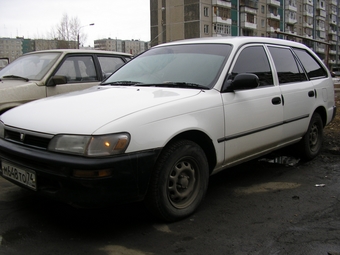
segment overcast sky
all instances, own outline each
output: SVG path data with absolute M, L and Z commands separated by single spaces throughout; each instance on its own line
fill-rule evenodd
M 108 37 L 126 40 L 133 40 L 131 39 L 146 41 L 150 40 L 150 0 L 0 0 L 0 7 L 1 11 L 0 18 L 0 37 L 7 37 L 14 38 L 18 36 L 28 38 L 34 39 L 38 38 L 49 39 L 48 36 L 52 29 L 61 23 L 63 15 L 67 14 L 69 18 L 77 17 L 82 26 L 94 23 L 94 26 L 88 26 L 81 28 L 81 33 L 87 34 L 87 39 L 85 46 L 89 45 L 93 46 L 93 41 L 97 39 L 108 38 Z

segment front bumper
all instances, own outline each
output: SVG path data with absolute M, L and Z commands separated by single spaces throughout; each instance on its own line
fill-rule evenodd
M 161 149 L 157 149 L 103 158 L 91 158 L 69 155 L 53 153 L 48 151 L 37 149 L 27 147 L 0 139 L 0 162 L 5 161 L 16 166 L 35 171 L 36 177 L 37 193 L 77 206 L 86 207 L 96 207 L 111 204 L 138 201 L 143 199 L 147 190 L 151 172 Z M 103 169 L 110 169 L 112 174 L 108 177 L 84 178 L 74 177 L 73 170 L 91 171 Z M 6 179 L 20 186 L 25 187 L 19 183 L 2 176 Z

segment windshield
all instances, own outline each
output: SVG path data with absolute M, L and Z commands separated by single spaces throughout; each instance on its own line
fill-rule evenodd
M 196 84 L 198 88 L 206 87 L 207 88 L 212 88 L 228 57 L 231 51 L 232 45 L 214 44 L 190 44 L 186 45 L 166 46 L 152 49 L 133 59 L 107 79 L 103 84 L 146 85 L 159 85 L 171 87 L 177 84 Z
M 5 78 L 12 78 L 21 77 L 26 79 L 35 80 L 41 80 L 44 76 L 49 70 L 58 58 L 61 53 L 56 53 L 50 52 L 52 53 L 41 53 L 25 55 L 17 59 L 13 62 L 0 71 L 0 79 Z

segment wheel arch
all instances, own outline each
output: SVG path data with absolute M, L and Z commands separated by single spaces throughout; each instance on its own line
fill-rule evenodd
M 327 122 L 327 114 L 326 110 L 323 106 L 319 106 L 319 107 L 315 109 L 314 113 L 318 113 L 320 116 L 322 120 L 324 128 Z
M 182 133 L 178 134 L 170 140 L 167 144 L 169 144 L 174 141 L 177 140 L 189 140 L 194 142 L 198 144 L 203 150 L 207 158 L 209 167 L 209 173 L 211 173 L 215 166 L 217 161 L 216 156 L 216 152 L 215 148 L 211 139 L 208 135 L 201 131 L 195 130 L 189 130 L 191 131 L 186 131 Z

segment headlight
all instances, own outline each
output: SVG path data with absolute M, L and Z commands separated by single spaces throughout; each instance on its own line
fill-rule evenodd
M 93 157 L 98 156 L 108 156 L 118 154 L 124 152 L 128 146 L 130 139 L 130 135 L 126 133 L 120 134 L 115 134 L 95 136 L 67 135 L 58 135 L 53 138 L 48 146 L 48 150 L 53 151 L 64 153 L 81 155 Z

